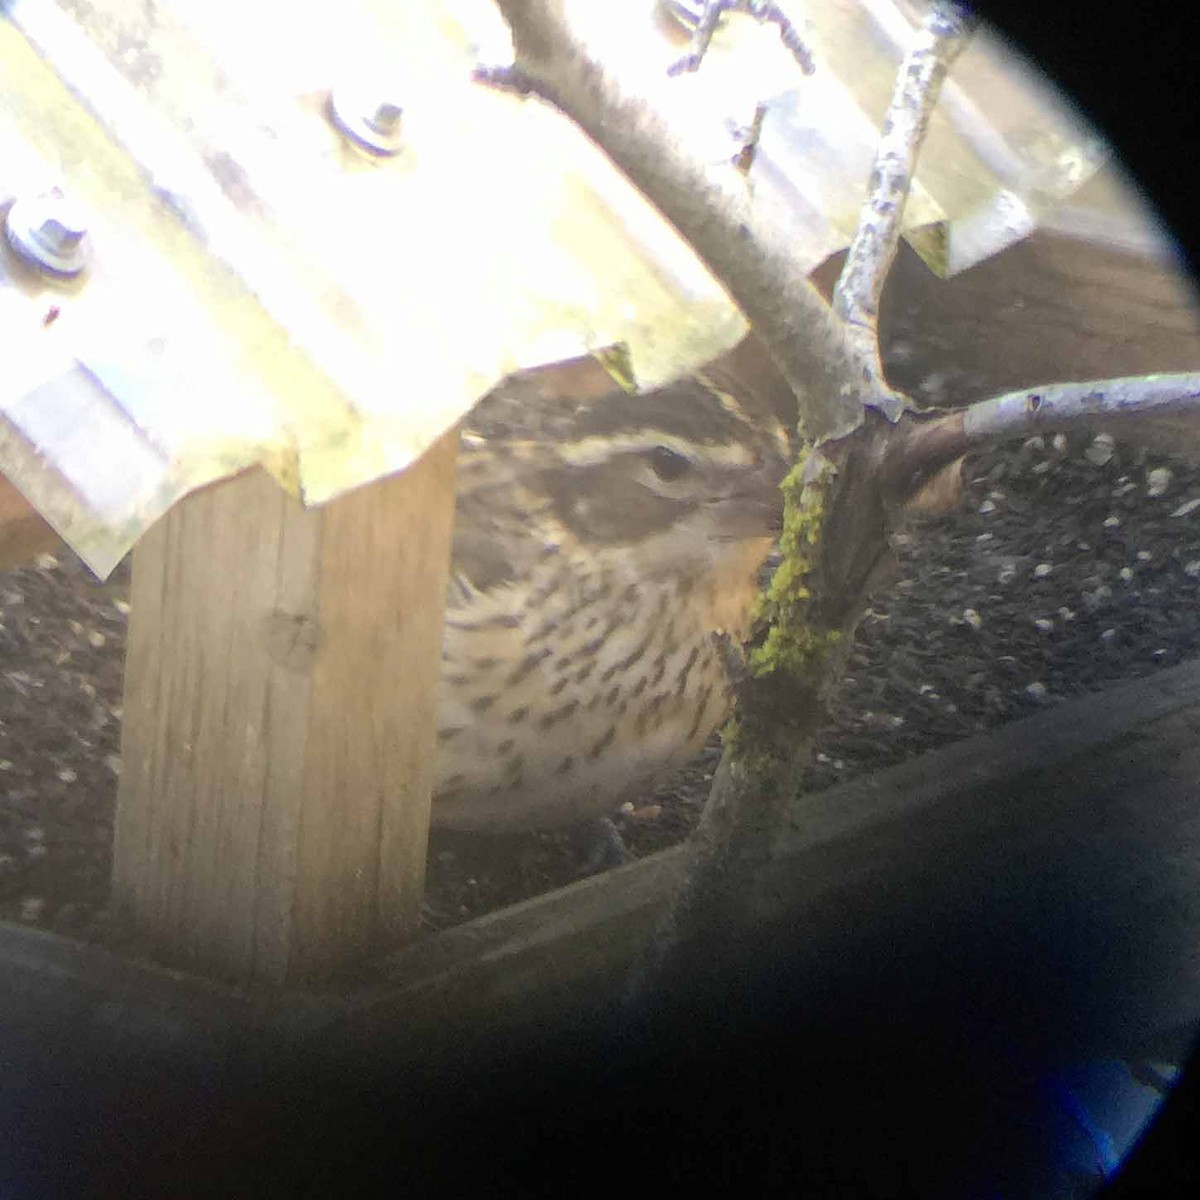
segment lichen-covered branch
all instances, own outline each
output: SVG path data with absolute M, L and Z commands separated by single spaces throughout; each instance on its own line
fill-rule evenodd
M 641 96 L 629 94 L 573 31 L 557 0 L 496 0 L 512 29 L 515 54 L 514 75 L 524 87 L 547 99 L 579 125 L 677 229 L 732 296 L 763 341 L 798 398 L 802 435 L 810 440 L 843 435 L 859 425 L 864 404 L 875 400 L 876 382 L 847 339 L 844 328 L 796 262 L 787 237 L 752 204 L 743 178 L 733 166 L 709 167 L 689 155 L 674 132 L 669 114 L 653 110 Z
M 841 632 L 813 620 L 814 597 L 807 584 L 818 579 L 826 500 L 836 470 L 820 450 L 811 450 L 798 462 L 785 484 L 790 512 L 784 531 L 785 559 L 759 606 L 757 626 L 763 640 L 750 649 L 746 667 L 732 681 L 738 696 L 738 716 L 725 730 L 725 749 L 699 825 L 690 842 L 691 858 L 687 872 L 626 995 L 634 1011 L 675 975 L 687 976 L 712 946 L 727 946 L 746 917 L 752 882 L 770 857 L 774 842 L 793 804 L 797 778 L 810 759 L 822 709 L 818 692 L 827 667 L 823 657 L 838 650 Z M 781 627 L 770 619 L 786 611 L 788 621 Z M 782 641 L 776 640 L 779 629 L 787 631 Z
M 754 911 L 756 878 L 794 812 L 797 787 L 824 716 L 826 693 L 838 677 L 871 580 L 888 554 L 888 536 L 896 511 L 973 447 L 996 439 L 1090 420 L 1192 421 L 1199 409 L 1195 375 L 1060 385 L 993 399 L 962 413 L 907 412 L 887 387 L 879 362 L 876 326 L 880 293 L 894 255 L 903 207 L 938 88 L 972 24 L 959 4 L 937 2 L 899 76 L 859 231 L 831 309 L 807 281 L 778 230 L 757 215 L 736 168 L 708 168 L 687 155 L 674 135 L 669 115 L 630 95 L 574 35 L 557 0 L 496 0 L 512 26 L 518 81 L 575 120 L 679 230 L 740 305 L 799 400 L 801 458 L 784 486 L 783 562 L 757 608 L 755 628 L 736 679 L 737 714 L 693 847 L 692 863 L 632 994 L 641 999 L 674 971 L 692 969 Z
M 628 995 L 634 1009 L 663 984 L 698 969 L 715 946 L 726 946 L 755 911 L 755 883 L 794 811 L 798 784 L 824 719 L 827 690 L 839 676 L 865 599 L 867 582 L 887 552 L 888 502 L 879 486 L 881 461 L 896 430 L 879 415 L 869 414 L 863 428 L 847 438 L 807 451 L 786 481 L 782 563 L 757 608 L 755 631 L 747 647 L 746 670 L 736 682 L 737 716 L 725 732 L 726 747 L 699 826 L 692 838 L 690 866 Z
M 844 322 L 862 360 L 869 364 L 880 391 L 879 407 L 895 422 L 904 408 L 903 398 L 885 386 L 878 348 L 878 310 L 883 288 L 898 247 L 902 219 L 921 147 L 946 74 L 969 39 L 974 23 L 961 4 L 940 0 L 930 10 L 899 71 L 894 93 L 885 119 L 862 213 L 833 297 L 834 310 Z
M 889 486 L 895 479 L 886 469 L 890 446 L 907 444 L 893 423 L 904 413 L 904 400 L 887 386 L 880 364 L 877 339 L 878 300 L 897 247 L 901 219 L 920 146 L 945 72 L 967 38 L 969 23 L 960 7 L 940 3 L 935 7 L 901 68 L 855 243 L 836 293 L 837 316 L 852 339 L 871 405 L 888 417 L 869 417 L 851 434 L 808 445 L 783 486 L 784 518 L 780 565 L 757 605 L 744 678 L 737 683 L 737 718 L 727 727 L 725 752 L 692 846 L 693 860 L 629 996 L 635 1004 L 675 972 L 689 973 L 717 943 L 732 938 L 755 906 L 755 882 L 794 810 L 796 793 L 824 713 L 826 690 L 841 673 L 851 635 L 865 602 L 868 581 L 888 552 L 889 511 L 902 491 Z M 915 491 L 927 476 L 917 468 L 908 482 Z
M 874 415 L 852 436 L 806 452 L 784 484 L 785 514 L 781 564 L 756 607 L 756 631 L 747 647 L 746 669 L 737 685 L 737 718 L 726 730 L 726 750 L 693 844 L 693 862 L 632 994 L 636 1000 L 673 973 L 694 970 L 717 939 L 734 937 L 755 906 L 754 880 L 794 810 L 797 786 L 823 718 L 826 692 L 837 678 L 866 597 L 870 579 L 888 552 L 887 534 L 900 509 L 933 478 L 968 451 L 1002 439 L 1080 427 L 1098 427 L 1136 436 L 1167 422 L 1176 448 L 1200 458 L 1200 374 L 1178 374 L 1051 385 L 998 396 L 953 413 L 907 412 L 895 426 Z
M 1200 372 L 1119 378 L 1096 381 L 1059 383 L 1008 393 L 976 403 L 963 411 L 963 430 L 967 442 L 974 444 L 1051 429 L 1060 430 L 1084 422 L 1123 422 L 1130 417 L 1142 420 L 1172 415 L 1191 415 L 1200 421 Z
M 892 494 L 911 494 L 923 480 L 967 452 L 1006 439 L 1077 430 L 1103 431 L 1165 451 L 1192 462 L 1200 462 L 1200 373 L 1179 373 L 1076 382 L 1060 382 L 1016 391 L 979 401 L 963 410 L 937 414 L 910 414 L 890 448 L 883 469 Z

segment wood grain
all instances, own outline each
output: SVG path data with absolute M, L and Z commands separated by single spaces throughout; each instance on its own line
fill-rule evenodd
M 422 892 L 433 759 L 437 675 L 453 512 L 457 431 L 450 432 L 412 468 L 308 512 L 258 469 L 186 497 L 149 532 L 135 550 L 123 730 L 123 762 L 114 849 L 114 905 L 159 960 L 238 982 L 273 983 L 318 976 L 403 938 L 415 923 Z

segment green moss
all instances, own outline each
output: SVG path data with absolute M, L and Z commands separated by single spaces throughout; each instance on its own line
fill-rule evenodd
M 802 673 L 814 669 L 840 640 L 841 631 L 817 632 L 803 622 L 790 622 L 788 626 L 772 625 L 764 642 L 751 653 L 749 665 L 751 672 L 757 676 L 783 671 L 794 673 Z
M 770 736 L 762 736 L 765 732 L 754 719 L 745 720 L 733 715 L 722 729 L 723 752 L 753 775 L 762 780 L 770 777 L 780 761 L 778 746 Z
M 812 480 L 803 480 L 812 450 L 804 450 L 781 485 L 784 499 L 784 521 L 780 543 L 781 563 L 767 586 L 757 599 L 751 616 L 757 629 L 767 628 L 764 638 L 751 650 L 747 664 L 750 674 L 759 678 L 780 672 L 805 675 L 817 668 L 829 650 L 841 640 L 841 631 L 815 629 L 810 619 L 810 592 L 806 581 L 816 561 L 824 519 L 824 495 L 831 474 L 825 463 Z
M 765 779 L 794 755 L 797 744 L 806 734 L 828 655 L 843 639 L 842 630 L 826 628 L 814 620 L 811 575 L 818 559 L 824 529 L 825 503 L 833 473 L 825 460 L 817 471 L 810 468 L 811 449 L 803 453 L 781 486 L 784 498 L 784 524 L 780 542 L 781 562 L 768 585 L 757 598 L 752 615 L 754 624 L 737 714 L 722 732 L 727 750 L 751 771 Z

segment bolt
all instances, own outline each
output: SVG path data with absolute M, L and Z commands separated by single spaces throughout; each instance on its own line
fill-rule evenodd
M 400 130 L 403 110 L 400 105 L 390 100 L 373 100 L 363 103 L 361 96 L 335 93 L 331 96 L 330 111 L 334 122 L 344 135 L 373 154 L 388 156 L 397 154 L 401 148 Z
M 386 101 L 377 105 L 375 112 L 371 116 L 366 118 L 366 123 L 378 133 L 389 136 L 395 135 L 399 130 L 403 109 L 398 105 Z
M 8 242 L 20 257 L 46 273 L 67 278 L 80 274 L 87 262 L 87 227 L 83 213 L 58 187 L 29 199 L 17 200 L 10 209 L 5 222 Z

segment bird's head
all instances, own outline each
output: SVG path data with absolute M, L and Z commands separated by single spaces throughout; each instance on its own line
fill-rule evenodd
M 745 558 L 749 546 L 760 559 L 778 526 L 782 504 L 778 487 L 790 463 L 791 431 L 775 395 L 764 398 L 761 389 L 737 387 L 739 380 L 729 375 L 691 377 L 645 394 L 629 394 L 572 363 L 540 375 L 528 373 L 504 385 L 484 401 L 472 422 L 481 452 L 493 459 L 492 479 L 509 478 L 533 529 L 565 551 L 590 553 L 598 565 L 617 562 L 646 580 L 681 573 L 702 573 Z M 497 488 L 490 502 L 496 511 L 508 505 Z

